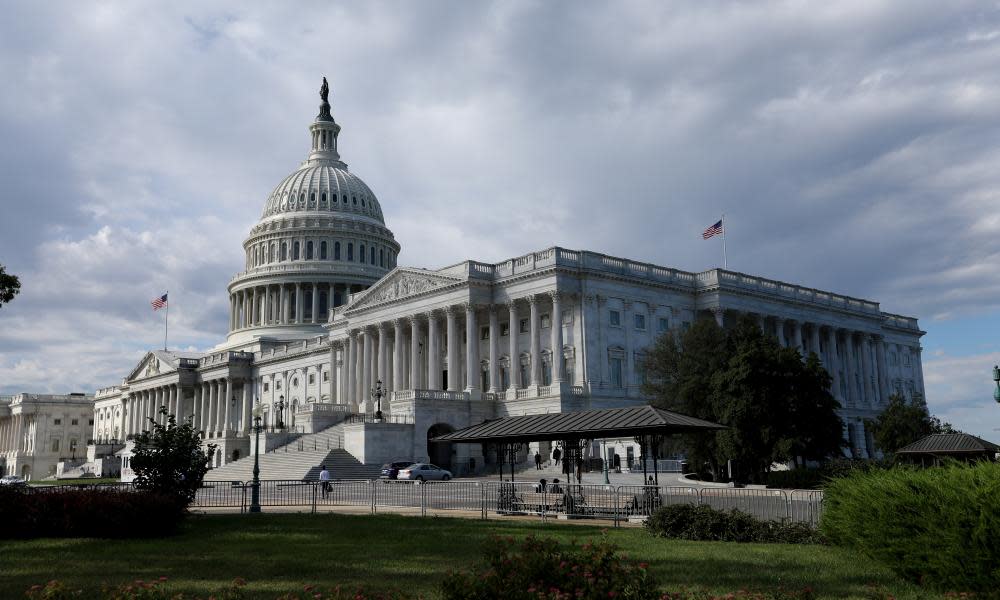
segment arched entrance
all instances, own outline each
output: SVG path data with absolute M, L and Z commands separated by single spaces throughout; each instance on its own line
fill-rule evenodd
M 449 442 L 432 442 L 431 440 L 435 437 L 453 432 L 455 428 L 450 425 L 443 423 L 439 423 L 430 427 L 427 432 L 427 453 L 429 462 L 442 468 L 452 470 L 453 443 Z
M 21 478 L 27 481 L 31 479 L 31 470 L 30 465 L 23 465 L 21 471 Z
M 240 459 L 240 450 L 238 449 L 234 449 L 231 454 L 231 462 L 234 462 Z

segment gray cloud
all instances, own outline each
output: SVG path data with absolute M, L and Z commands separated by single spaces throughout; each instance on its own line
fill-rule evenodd
M 226 4 L 8 6 L 0 31 L 0 72 L 5 73 L 5 93 L 0 98 L 0 261 L 24 277 L 25 292 L 0 312 L 0 391 L 114 383 L 160 335 L 148 298 L 168 288 L 176 302 L 177 343 L 205 349 L 225 332 L 225 283 L 242 265 L 241 243 L 272 187 L 305 156 L 319 77 L 329 77 L 344 159 L 374 189 L 403 248 L 400 263 L 432 267 L 467 259 L 498 260 L 553 244 L 597 250 L 697 271 L 719 265 L 719 244 L 699 240 L 700 231 L 726 211 L 731 268 L 878 300 L 886 310 L 935 319 L 1000 311 L 1000 198 L 1000 139 L 1000 13 L 980 3 L 905 2 L 802 5 L 782 3 L 486 3 L 262 5 Z M 34 367 L 47 362 L 85 364 L 87 368 Z M 93 363 L 73 359 L 83 351 Z

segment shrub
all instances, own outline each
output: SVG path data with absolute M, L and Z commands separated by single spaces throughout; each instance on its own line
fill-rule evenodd
M 819 489 L 824 488 L 827 482 L 835 478 L 844 477 L 856 472 L 865 472 L 890 468 L 893 463 L 883 460 L 837 458 L 824 463 L 817 468 L 811 469 L 800 468 L 783 471 L 772 471 L 767 474 L 765 479 L 766 487 L 788 489 Z
M 654 512 L 645 523 L 646 529 L 653 535 L 657 537 L 692 540 L 770 543 L 821 543 L 822 539 L 818 532 L 805 524 L 793 523 L 788 524 L 772 521 L 760 520 L 748 514 L 735 509 L 728 512 L 716 510 L 708 506 L 697 506 L 685 504 L 663 506 Z
M 955 464 L 943 467 L 919 470 L 897 469 L 855 473 L 848 477 L 831 481 L 826 488 L 821 529 L 831 542 L 853 547 L 870 557 L 883 562 L 903 577 L 940 589 L 972 591 L 992 591 L 1000 577 L 1000 502 L 1000 463 L 980 463 L 971 466 Z
M 151 429 L 137 434 L 130 464 L 135 474 L 134 486 L 138 489 L 176 497 L 185 507 L 191 503 L 200 487 L 216 448 L 216 444 L 208 444 L 203 450 L 200 434 L 195 429 L 190 419 L 178 425 L 174 416 L 163 407 L 157 412 L 164 417 L 166 424 L 162 425 L 148 418 Z
M 160 537 L 173 532 L 183 516 L 183 508 L 174 497 L 151 493 L 111 490 L 91 489 L 40 491 L 0 488 L 0 513 L 3 517 L 3 525 L 0 529 L 0 538 L 77 537 L 119 538 L 132 537 Z
M 557 541 L 530 536 L 517 543 L 513 538 L 493 538 L 487 547 L 482 563 L 463 573 L 450 573 L 442 584 L 442 595 L 447 600 L 472 600 L 529 598 L 540 600 L 581 600 L 617 598 L 625 600 L 649 600 L 661 598 L 647 564 L 629 562 L 619 555 L 613 545 L 604 541 L 581 545 L 560 545 Z

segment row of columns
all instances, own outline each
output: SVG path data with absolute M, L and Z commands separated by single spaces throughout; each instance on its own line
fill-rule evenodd
M 0 420 L 0 453 L 15 452 L 30 452 L 34 449 L 30 447 L 35 436 L 25 435 L 32 424 L 28 416 L 19 414 L 15 414 L 7 418 Z
M 556 292 L 513 300 L 505 305 L 485 305 L 488 316 L 488 389 L 481 391 L 480 374 L 481 367 L 478 316 L 481 306 L 467 303 L 349 331 L 346 339 L 334 342 L 330 355 L 331 397 L 336 389 L 338 403 L 370 407 L 370 391 L 380 379 L 388 392 L 406 389 L 421 389 L 497 393 L 500 389 L 500 332 L 499 311 L 506 309 L 509 316 L 509 336 L 511 364 L 511 386 L 507 393 L 514 395 L 519 383 L 513 373 L 519 354 L 518 340 L 522 303 L 527 302 L 529 326 L 530 386 L 542 385 L 540 304 L 547 298 L 551 300 L 552 385 L 561 383 L 564 370 L 561 295 Z M 338 351 L 343 355 L 343 376 L 338 386 L 335 382 Z M 460 369 L 462 335 L 465 341 L 464 382 Z M 443 353 L 446 360 L 448 376 L 447 384 L 441 379 L 445 367 L 440 362 Z M 440 349 L 442 319 L 444 323 L 444 352 Z M 421 360 L 421 348 L 426 339 L 426 360 Z
M 124 423 L 126 435 L 135 434 L 148 429 L 150 418 L 161 425 L 166 423 L 166 417 L 158 412 L 161 406 L 166 407 L 167 413 L 175 416 L 178 422 L 192 417 L 195 428 L 206 433 L 206 437 L 220 437 L 230 433 L 248 436 L 253 384 L 253 379 L 242 380 L 241 398 L 236 398 L 234 380 L 228 377 L 195 383 L 190 397 L 180 385 L 173 384 L 134 392 L 124 400 Z M 192 399 L 190 405 L 185 401 L 188 396 Z
M 323 315 L 327 314 L 344 301 L 344 297 L 352 291 L 352 285 L 323 282 L 280 284 L 247 287 L 231 293 L 230 331 L 254 326 L 275 324 L 279 325 L 313 323 L 322 322 Z M 321 306 L 320 291 L 325 291 L 328 296 Z M 308 319 L 305 314 L 307 305 L 310 309 Z M 354 286 L 354 290 L 360 289 L 360 286 Z M 340 303 L 336 302 L 339 295 Z

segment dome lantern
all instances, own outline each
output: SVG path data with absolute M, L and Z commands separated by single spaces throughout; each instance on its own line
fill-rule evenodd
M 331 113 L 331 106 L 328 99 L 329 87 L 326 79 L 324 76 L 320 92 L 321 101 L 320 111 L 310 129 L 312 140 L 312 146 L 307 162 L 340 162 L 340 156 L 337 150 L 337 140 L 341 128 L 334 120 Z

